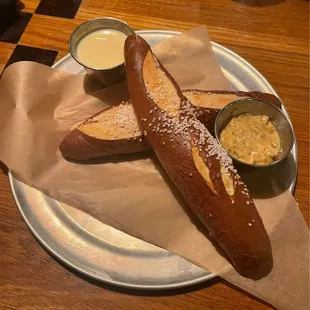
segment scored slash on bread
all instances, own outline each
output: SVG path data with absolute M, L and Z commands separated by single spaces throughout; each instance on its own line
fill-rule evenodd
M 214 131 L 214 126 L 216 117 L 220 110 L 228 104 L 232 102 L 240 99 L 249 98 L 260 99 L 268 102 L 276 106 L 281 109 L 282 105 L 281 101 L 275 96 L 271 94 L 255 91 L 246 92 L 244 91 L 234 91 L 212 90 L 208 91 L 196 90 L 183 90 L 183 95 L 188 98 L 192 105 L 196 106 L 197 110 L 198 118 L 213 135 Z
M 70 132 L 69 134 L 65 136 L 59 147 L 64 157 L 74 160 L 83 160 L 117 154 L 122 154 L 137 153 L 151 148 L 145 139 L 137 121 L 131 102 L 127 102 L 102 110 L 89 118 Z M 272 103 L 281 108 L 281 102 L 275 95 L 258 92 L 209 91 L 195 90 L 184 90 L 183 95 L 189 99 L 193 105 L 197 107 L 197 111 L 199 119 L 212 134 L 214 130 L 214 122 L 219 111 L 227 104 L 235 100 L 249 97 L 261 99 Z
M 59 148 L 65 158 L 76 160 L 84 160 L 104 156 L 118 154 L 126 154 L 140 152 L 149 149 L 149 145 L 142 135 L 139 125 L 137 121 L 131 104 L 127 103 L 122 103 L 122 104 L 105 109 L 92 116 L 74 129 L 67 135 L 63 139 L 59 146 Z
M 145 136 L 171 180 L 177 187 L 192 210 L 204 224 L 212 236 L 229 257 L 236 269 L 241 275 L 255 279 L 265 276 L 271 271 L 273 263 L 270 240 L 248 190 L 235 169 L 230 158 L 198 118 L 197 109 L 181 91 L 176 83 L 152 52 L 149 45 L 140 37 L 134 34 L 127 38 L 125 44 L 125 57 L 127 80 L 130 95 L 136 116 Z

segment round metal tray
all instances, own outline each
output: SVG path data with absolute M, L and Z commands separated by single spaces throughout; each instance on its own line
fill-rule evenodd
M 98 221 L 86 214 L 74 208 L 64 205 L 36 190 L 18 181 L 9 172 L 9 179 L 15 201 L 24 219 L 32 233 L 47 250 L 67 265 L 88 276 L 107 283 L 124 287 L 138 289 L 166 289 L 182 287 L 200 283 L 216 276 L 165 250 L 125 234 Z M 277 95 L 275 91 L 265 78 L 253 67 L 242 58 L 228 49 L 216 43 L 212 43 L 214 51 L 225 75 L 230 82 L 234 90 L 242 90 L 246 91 L 253 90 L 271 93 Z M 137 31 L 152 45 L 175 35 L 179 32 L 154 30 L 152 31 Z M 52 67 L 76 74 L 83 73 L 84 69 L 74 61 L 71 56 L 67 55 Z M 291 168 L 294 176 L 290 188 L 293 193 L 295 185 L 297 170 L 297 159 L 296 144 L 291 152 L 295 160 Z

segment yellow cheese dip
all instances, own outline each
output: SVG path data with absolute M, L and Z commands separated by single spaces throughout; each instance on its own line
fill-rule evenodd
M 281 145 L 279 136 L 275 128 L 267 116 L 261 115 L 256 116 L 246 113 L 231 119 L 220 135 L 220 141 L 223 146 L 231 155 L 244 162 L 251 164 L 270 164 L 280 151 Z
M 80 61 L 86 65 L 97 68 L 111 68 L 120 64 L 124 62 L 124 45 L 127 35 L 120 31 L 113 29 L 101 29 L 93 32 L 87 35 L 78 43 L 77 50 L 77 56 Z

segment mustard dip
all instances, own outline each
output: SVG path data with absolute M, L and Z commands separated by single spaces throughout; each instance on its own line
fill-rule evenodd
M 241 161 L 251 164 L 267 164 L 272 162 L 275 157 L 279 154 L 281 147 L 280 138 L 275 128 L 267 116 L 261 115 L 256 116 L 246 113 L 231 119 L 220 135 L 220 141 L 224 148 L 232 155 Z

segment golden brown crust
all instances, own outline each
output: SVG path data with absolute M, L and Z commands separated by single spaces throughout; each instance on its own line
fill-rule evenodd
M 242 97 L 246 98 L 248 97 L 263 100 L 273 104 L 279 108 L 281 109 L 282 105 L 282 103 L 280 99 L 274 95 L 269 93 L 266 93 L 258 91 L 239 91 L 217 90 L 202 90 L 192 89 L 188 89 L 186 90 L 182 90 L 183 94 L 187 95 L 192 93 L 198 95 L 198 96 L 203 95 L 209 94 L 210 95 L 232 95 L 236 96 L 235 98 L 230 101 L 241 99 Z M 224 106 L 218 106 L 218 108 L 222 108 Z
M 183 90 L 183 94 L 190 100 L 193 105 L 197 107 L 198 117 L 199 119 L 213 135 L 214 133 L 214 125 L 216 117 L 219 112 L 224 106 L 233 101 L 240 99 L 247 98 L 251 98 L 260 99 L 266 101 L 275 105 L 279 108 L 281 108 L 282 104 L 279 98 L 278 98 L 272 94 L 264 93 L 256 91 L 245 92 L 243 91 L 234 91 L 212 90 L 205 91 L 199 90 Z
M 117 132 L 119 131 L 119 122 L 116 122 L 109 131 L 115 132 L 115 136 L 109 135 L 107 130 L 101 131 L 97 128 L 98 134 L 93 130 L 85 129 L 88 125 L 94 127 L 94 124 L 99 124 L 100 117 L 107 115 L 112 109 L 118 108 L 122 117 L 123 108 L 121 109 L 124 104 L 120 104 L 119 106 L 106 109 L 99 112 L 87 119 L 65 136 L 59 146 L 60 151 L 65 158 L 73 160 L 88 160 L 88 159 L 118 154 L 127 154 L 141 152 L 151 148 L 143 136 L 140 130 L 131 131 L 132 127 L 130 122 L 126 123 L 127 119 L 125 119 L 125 125 L 129 127 L 127 138 L 118 138 Z M 106 126 L 108 119 L 104 119 L 105 121 L 102 125 Z M 87 132 L 93 133 L 93 135 L 87 134 Z M 135 123 L 136 119 L 133 114 Z
M 115 140 L 104 140 L 96 138 L 90 136 L 85 134 L 78 129 L 74 129 L 64 138 L 59 147 L 62 154 L 65 158 L 73 160 L 87 160 L 89 159 L 118 154 L 128 154 L 141 152 L 150 149 L 149 145 L 143 136 L 136 138 L 125 139 Z
M 151 51 L 149 46 L 140 36 L 132 35 L 125 41 L 125 56 L 127 79 L 130 95 L 138 121 L 147 139 L 170 178 L 180 191 L 190 207 L 206 226 L 217 242 L 231 259 L 235 267 L 242 275 L 253 278 L 260 278 L 269 273 L 272 267 L 272 255 L 270 241 L 259 215 L 245 185 L 241 180 L 232 165 L 232 161 L 217 143 L 209 132 L 197 118 L 197 111 L 182 93 L 170 74 L 165 70 Z M 175 106 L 181 105 L 179 113 L 171 113 L 171 109 L 163 108 L 161 101 L 174 102 Z M 161 70 L 162 74 L 154 74 L 154 70 Z M 171 91 L 171 83 L 175 89 L 175 93 Z M 178 98 L 173 97 L 176 93 Z

